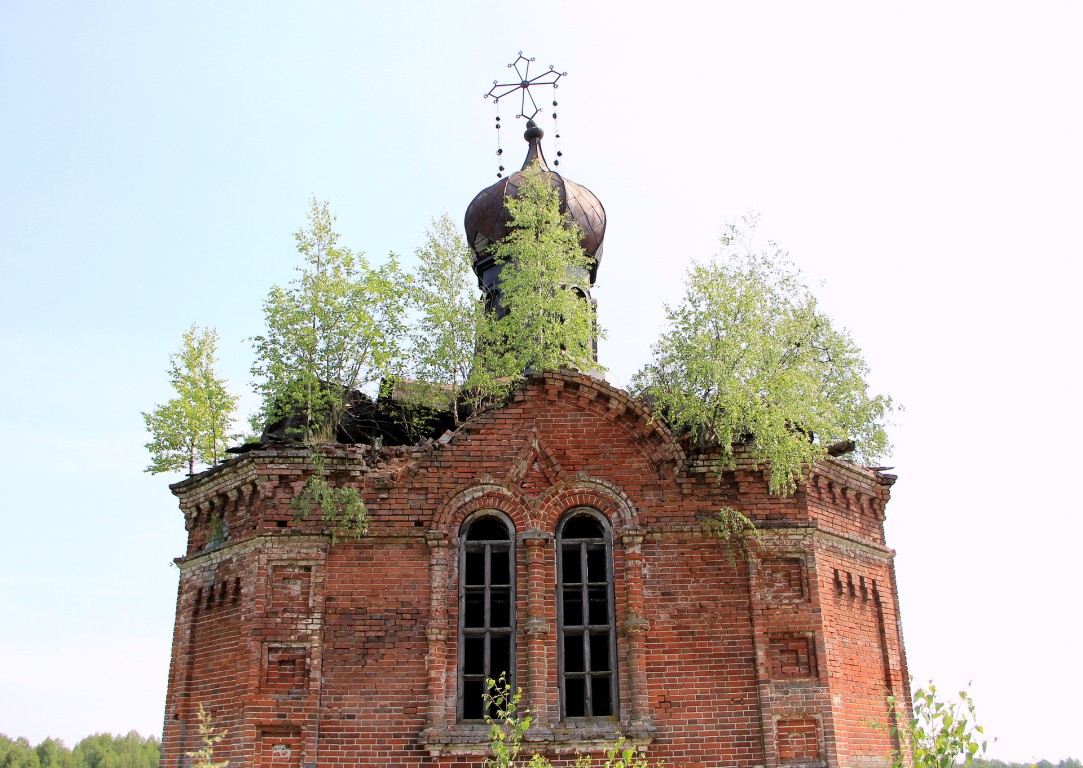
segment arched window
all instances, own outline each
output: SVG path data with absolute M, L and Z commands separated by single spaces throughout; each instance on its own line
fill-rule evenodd
M 582 508 L 571 511 L 560 523 L 557 530 L 558 620 L 559 676 L 562 718 L 614 718 L 617 714 L 616 635 L 615 631 L 611 532 L 606 518 L 594 510 Z
M 484 718 L 483 696 L 486 678 L 496 679 L 505 672 L 509 683 L 514 690 L 515 587 L 514 548 L 514 529 L 509 519 L 494 512 L 480 512 L 464 522 L 461 539 L 459 569 L 459 713 L 461 720 L 480 720 Z

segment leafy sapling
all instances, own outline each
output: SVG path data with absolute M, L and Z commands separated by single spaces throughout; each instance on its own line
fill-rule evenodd
M 603 752 L 604 760 L 600 768 L 651 768 L 651 763 L 631 744 L 623 736 L 619 736 L 615 743 L 606 747 Z M 591 768 L 595 764 L 589 755 L 577 754 L 577 758 L 574 768 Z M 664 767 L 664 761 L 654 764 L 659 768 Z
M 201 745 L 196 749 L 185 754 L 192 759 L 193 768 L 228 768 L 230 761 L 215 761 L 214 752 L 220 742 L 225 738 L 226 732 L 214 726 L 213 715 L 200 703 L 198 713 L 199 725 L 198 729 Z
M 593 305 L 585 298 L 581 287 L 588 281 L 591 262 L 580 245 L 581 231 L 568 215 L 560 211 L 560 198 L 539 165 L 525 169 L 518 196 L 506 201 L 509 217 L 509 233 L 492 247 L 496 261 L 501 265 L 499 306 L 493 307 L 493 322 L 484 327 L 483 356 L 479 374 L 489 377 L 478 384 L 482 387 L 501 379 L 517 380 L 527 373 L 571 367 L 581 370 L 599 369 L 594 357 L 593 338 L 605 336 L 597 326 Z
M 868 367 L 848 333 L 833 326 L 785 252 L 772 242 L 763 250 L 753 250 L 751 243 L 758 217 L 748 215 L 741 224 L 729 224 L 722 239 L 723 252 L 713 261 L 690 268 L 682 303 L 667 308 L 668 327 L 653 348 L 653 360 L 635 376 L 634 387 L 649 395 L 658 411 L 698 447 L 720 449 L 719 471 L 734 468 L 734 444 L 744 445 L 754 459 L 770 465 L 770 488 L 777 494 L 793 493 L 806 468 L 823 459 L 832 443 L 853 439 L 860 459 L 874 460 L 890 449 L 884 425 L 894 405 L 889 397 L 868 393 Z
M 887 728 L 898 744 L 892 755 L 892 768 L 970 768 L 974 761 L 983 759 L 988 744 L 983 727 L 976 722 L 974 701 L 966 690 L 959 691 L 957 701 L 941 701 L 936 686 L 930 682 L 926 688 L 917 688 L 913 693 L 913 713 L 906 712 L 901 701 L 892 696 L 888 696 L 888 705 L 895 721 Z
M 142 413 L 151 441 L 146 444 L 152 461 L 145 471 L 152 473 L 186 471 L 190 475 L 195 474 L 197 465 L 212 466 L 224 459 L 229 442 L 237 438 L 232 432 L 237 398 L 229 392 L 225 381 L 215 374 L 218 333 L 213 327 L 201 328 L 193 324 L 183 335 L 181 351 L 170 356 L 169 378 L 176 396 L 151 411 Z
M 446 407 L 450 409 L 455 427 L 460 426 L 459 402 L 465 400 L 471 412 L 489 392 L 480 385 L 483 380 L 477 359 L 479 334 L 486 320 L 484 307 L 472 272 L 473 254 L 454 223 L 445 215 L 431 222 L 425 245 L 416 251 L 418 265 L 413 277 L 410 298 L 418 319 L 411 333 L 410 358 L 414 374 L 419 381 L 443 390 Z
M 551 768 L 551 762 L 538 752 L 532 751 L 530 757 L 524 761 L 520 758 L 525 752 L 524 742 L 533 721 L 530 711 L 521 707 L 522 693 L 520 689 L 512 690 L 505 674 L 501 674 L 497 680 L 487 679 L 483 698 L 486 714 L 485 721 L 489 728 L 489 741 L 490 755 L 485 758 L 483 765 L 487 768 Z M 600 747 L 605 759 L 600 768 L 651 768 L 649 761 L 639 753 L 638 749 L 619 734 L 616 742 Z M 591 768 L 594 764 L 592 758 L 588 755 L 578 753 L 574 768 Z M 657 763 L 658 768 L 665 764 Z
M 498 679 L 486 679 L 486 691 L 483 695 L 486 723 L 489 727 L 489 741 L 490 755 L 485 758 L 483 765 L 487 768 L 549 768 L 550 762 L 536 752 L 525 762 L 520 762 L 520 756 L 523 751 L 523 742 L 533 720 L 532 715 L 521 707 L 522 689 L 512 690 L 505 673 L 501 673 Z
M 383 265 L 373 268 L 364 255 L 341 246 L 327 202 L 312 199 L 307 226 L 295 234 L 298 252 L 304 257 L 296 278 L 285 287 L 275 285 L 264 302 L 266 333 L 253 338 L 256 360 L 252 370 L 263 398 L 262 419 L 265 424 L 288 418 L 300 419 L 295 436 L 305 441 L 332 438 L 356 391 L 373 390 L 384 377 L 396 374 L 401 366 L 408 279 L 401 271 L 393 253 Z

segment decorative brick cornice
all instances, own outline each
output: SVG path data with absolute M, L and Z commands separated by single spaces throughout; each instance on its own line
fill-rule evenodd
M 263 533 L 233 542 L 227 542 L 187 556 L 174 558 L 174 562 L 182 572 L 210 565 L 259 550 L 276 551 L 287 537 L 273 533 Z M 295 533 L 288 537 L 293 547 L 306 546 L 313 556 L 322 556 L 326 554 L 330 544 L 330 536 L 325 534 Z
M 855 515 L 863 515 L 880 521 L 884 520 L 884 509 L 889 496 L 887 490 L 877 482 L 876 474 L 870 470 L 856 469 L 831 458 L 809 475 L 804 487 L 809 499 L 824 505 L 847 511 Z M 842 468 L 848 471 L 834 471 Z
M 882 560 L 892 560 L 895 556 L 895 550 L 871 541 L 842 533 L 826 530 L 822 528 L 816 528 L 813 534 L 816 541 L 833 548 L 854 549 Z

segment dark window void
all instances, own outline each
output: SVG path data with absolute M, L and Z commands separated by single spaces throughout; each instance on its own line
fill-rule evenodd
M 561 705 L 563 718 L 616 717 L 616 687 L 612 560 L 611 541 L 608 526 L 600 514 L 592 510 L 583 509 L 574 511 L 562 521 L 557 531 L 558 553 L 559 642 Z
M 513 534 L 510 521 L 494 513 L 483 513 L 466 521 L 461 538 L 459 572 L 459 711 L 461 720 L 481 720 L 485 717 L 484 704 L 485 682 L 487 678 L 498 679 L 503 673 L 514 688 L 514 583 Z

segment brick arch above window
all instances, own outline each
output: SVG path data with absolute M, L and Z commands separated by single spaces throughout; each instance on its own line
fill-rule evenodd
M 516 531 L 525 531 L 531 527 L 529 504 L 520 494 L 501 485 L 487 483 L 470 486 L 455 493 L 437 510 L 432 523 L 433 529 L 453 538 L 457 537 L 463 523 L 469 516 L 480 510 L 493 510 L 504 514 L 509 518 Z
M 639 514 L 637 508 L 618 485 L 601 479 L 585 479 L 581 478 L 552 487 L 539 499 L 534 527 L 544 531 L 555 531 L 559 520 L 572 508 L 591 508 L 604 516 L 615 531 L 639 527 Z

